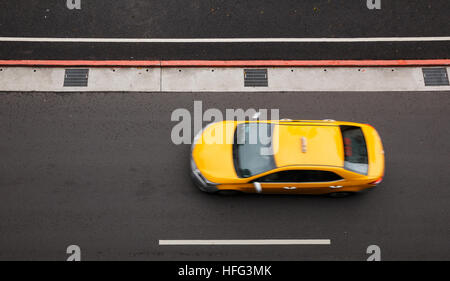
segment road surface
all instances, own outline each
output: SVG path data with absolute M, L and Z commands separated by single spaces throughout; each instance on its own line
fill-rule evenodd
M 367 258 L 366 250 L 369 245 L 379 245 L 383 260 L 450 260 L 449 227 L 450 175 L 447 171 L 450 149 L 449 109 L 450 103 L 449 92 L 305 92 L 257 93 L 0 93 L 0 259 L 39 260 L 66 260 L 66 246 L 79 244 L 84 260 L 363 260 Z M 250 195 L 223 197 L 201 193 L 191 182 L 189 174 L 189 145 L 173 145 L 170 135 L 175 122 L 170 121 L 171 113 L 178 108 L 186 108 L 192 112 L 194 99 L 203 101 L 203 108 L 217 108 L 223 111 L 227 108 L 279 108 L 281 117 L 308 119 L 332 118 L 338 120 L 367 122 L 377 128 L 384 143 L 386 154 L 386 174 L 384 182 L 375 190 L 349 198 L 335 199 L 325 197 Z M 331 239 L 331 245 L 257 246 L 159 246 L 158 241 L 172 239 Z

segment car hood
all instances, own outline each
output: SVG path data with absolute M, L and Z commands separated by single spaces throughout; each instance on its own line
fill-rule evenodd
M 373 127 L 365 124 L 362 128 L 364 133 L 367 145 L 369 161 L 369 167 L 368 176 L 375 178 L 384 177 L 385 159 L 384 150 L 381 139 L 377 131 Z
M 205 178 L 210 181 L 216 183 L 225 183 L 230 180 L 238 178 L 234 167 L 233 156 L 233 142 L 236 123 L 232 121 L 226 121 L 222 122 L 214 123 L 205 128 L 202 132 L 199 138 L 195 140 L 192 152 L 192 157 L 197 167 Z

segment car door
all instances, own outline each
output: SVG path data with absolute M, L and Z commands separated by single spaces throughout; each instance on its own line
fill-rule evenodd
M 254 185 L 256 186 L 260 185 L 261 193 L 276 194 L 318 194 L 331 192 L 335 189 L 340 189 L 346 185 L 346 181 L 339 175 L 331 171 L 307 169 L 294 169 L 292 170 L 288 170 L 276 172 L 265 176 L 253 181 Z
M 258 179 L 253 181 L 256 190 L 258 189 L 257 185 L 260 185 L 260 193 L 271 194 L 275 194 L 291 192 L 291 193 L 299 187 L 299 183 L 297 182 L 296 175 L 296 170 L 283 170 L 285 171 L 280 171 L 269 174 Z

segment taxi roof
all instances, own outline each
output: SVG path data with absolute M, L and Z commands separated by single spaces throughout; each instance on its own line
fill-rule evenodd
M 273 145 L 275 162 L 278 167 L 297 165 L 320 166 L 335 166 L 342 167 L 344 163 L 344 153 L 342 137 L 339 126 L 326 124 L 317 124 L 299 123 L 295 124 L 279 123 L 274 127 L 273 141 Z

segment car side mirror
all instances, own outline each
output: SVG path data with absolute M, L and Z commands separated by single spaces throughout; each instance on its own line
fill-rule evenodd
M 262 190 L 261 183 L 257 182 L 253 182 L 253 183 L 256 193 L 262 193 Z

